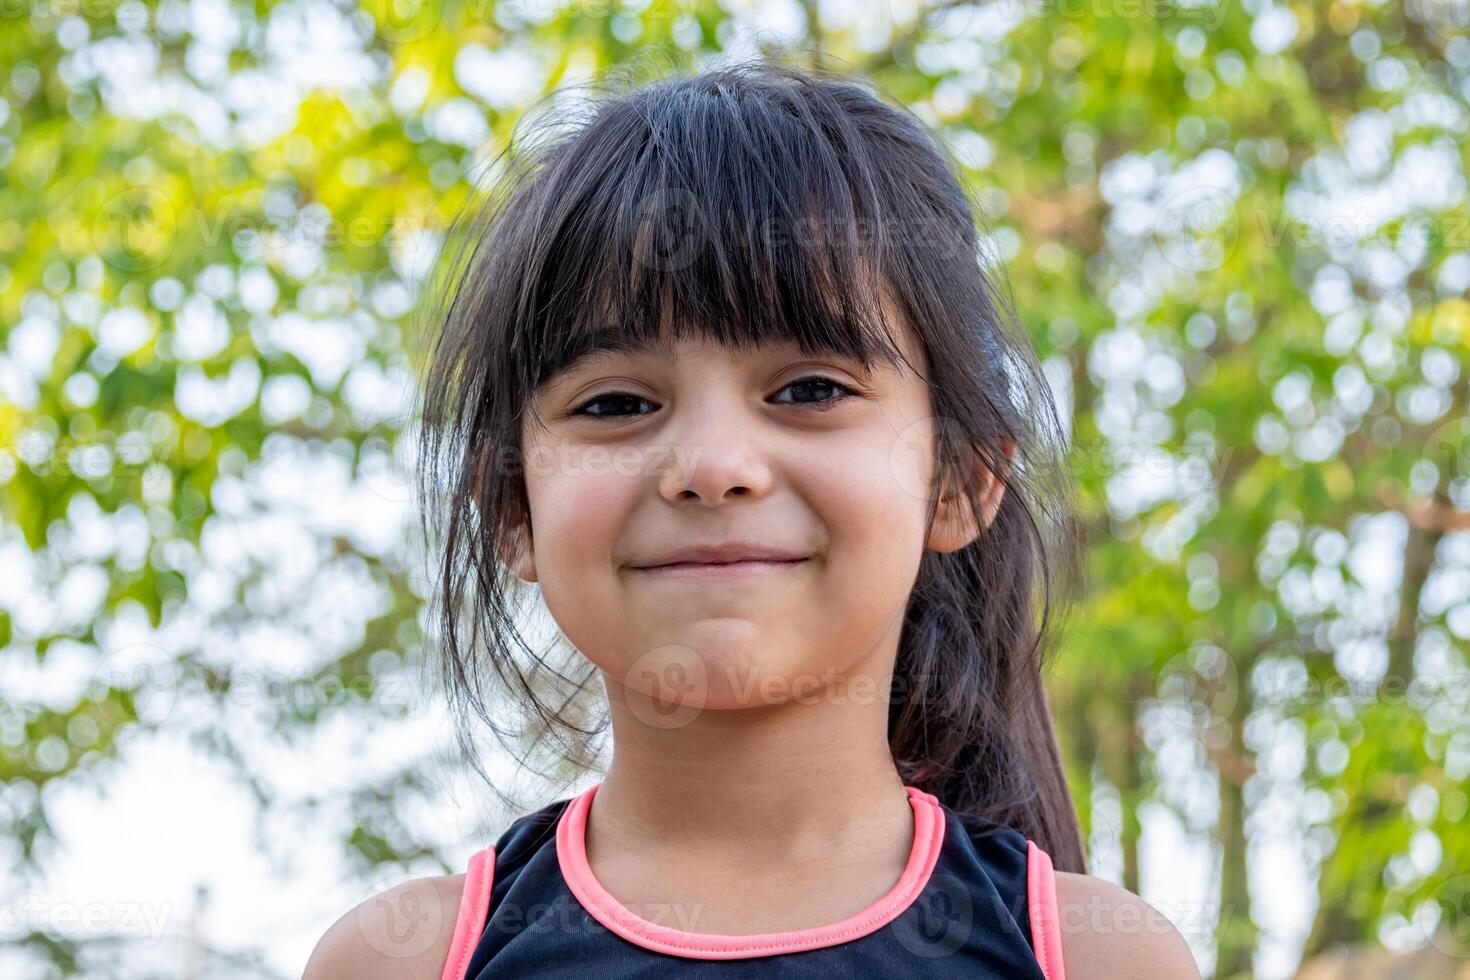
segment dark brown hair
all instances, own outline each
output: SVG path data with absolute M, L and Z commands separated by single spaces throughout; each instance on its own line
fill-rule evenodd
M 949 151 L 914 114 L 851 75 L 769 56 L 638 84 L 607 82 L 608 91 L 574 101 L 554 92 L 531 131 L 550 137 L 529 148 L 513 143 L 496 158 L 485 205 L 469 210 L 446 244 L 426 360 L 418 476 L 425 532 L 435 541 L 435 613 L 446 689 L 466 754 L 483 777 L 470 733 L 472 715 L 519 748 L 521 766 L 550 739 L 561 774 L 591 765 L 588 744 L 607 727 L 587 693 L 598 670 L 578 655 L 557 660 L 525 641 L 516 620 L 536 595 L 499 560 L 513 548 L 511 529 L 529 513 L 520 454 L 520 423 L 538 387 L 585 350 L 647 342 L 666 330 L 742 348 L 778 340 L 871 362 L 900 359 L 883 322 L 884 300 L 905 318 L 924 347 L 936 426 L 936 487 L 962 487 L 975 459 L 1002 477 L 1006 489 L 994 520 L 973 543 L 952 553 L 925 552 L 907 610 L 895 667 L 889 719 L 891 753 L 902 777 L 968 818 L 1013 826 L 1047 850 L 1060 870 L 1085 871 L 1082 844 L 1040 678 L 1081 567 L 1064 433 L 1037 358 L 994 281 L 1001 277 L 976 229 L 984 217 L 959 180 Z M 502 725 L 493 712 L 507 706 L 520 712 L 519 724 Z

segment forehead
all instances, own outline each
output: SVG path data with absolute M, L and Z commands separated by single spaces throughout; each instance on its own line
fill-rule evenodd
M 818 339 L 805 342 L 795 337 L 745 337 L 722 339 L 709 332 L 687 330 L 676 333 L 666 327 L 657 333 L 630 333 L 613 326 L 604 326 L 582 335 L 546 383 L 553 383 L 557 378 L 611 357 L 654 357 L 674 361 L 695 350 L 714 349 L 735 358 L 783 355 L 835 356 L 859 360 L 857 353 L 830 342 Z M 898 350 L 894 354 L 879 348 L 874 355 L 877 369 L 907 367 L 922 376 L 927 375 L 924 345 L 906 318 L 896 313 L 885 299 L 883 317 L 887 339 Z

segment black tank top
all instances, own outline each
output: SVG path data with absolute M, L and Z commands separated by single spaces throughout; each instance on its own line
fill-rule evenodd
M 584 849 L 587 813 L 597 786 L 515 820 L 496 843 L 472 855 L 442 980 L 485 980 L 506 977 L 581 980 L 676 976 L 763 977 L 891 976 L 1021 980 L 1064 980 L 1052 864 L 1047 853 L 1011 826 L 979 824 L 954 812 L 929 793 L 906 786 L 915 819 L 914 844 L 901 879 L 877 902 L 845 920 L 821 927 L 755 935 L 701 934 L 680 929 L 677 915 L 653 908 L 636 915 L 605 891 L 592 874 Z

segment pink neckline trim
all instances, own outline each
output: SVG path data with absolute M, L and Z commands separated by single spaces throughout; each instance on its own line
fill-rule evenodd
M 687 932 L 659 925 L 634 914 L 603 888 L 591 871 L 585 848 L 586 821 L 597 784 L 571 800 L 557 826 L 557 852 L 560 869 L 571 892 L 588 913 L 612 932 L 640 946 L 657 952 L 689 958 L 714 960 L 776 955 L 830 946 L 872 933 L 898 916 L 912 904 L 927 883 L 936 864 L 944 836 L 944 813 L 936 797 L 915 787 L 905 786 L 915 817 L 915 835 L 906 867 L 893 887 L 875 903 L 857 914 L 830 925 L 773 933 L 730 935 Z
M 464 980 L 470 959 L 486 924 L 494 875 L 495 849 L 492 844 L 472 855 L 469 862 L 449 951 L 441 975 L 441 980 Z
M 1055 873 L 1049 854 L 1028 838 L 1027 847 L 1028 914 L 1036 957 L 1046 980 L 1065 980 L 1057 898 L 1055 888 Z

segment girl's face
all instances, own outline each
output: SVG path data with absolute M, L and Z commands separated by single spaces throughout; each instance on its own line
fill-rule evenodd
M 537 391 L 537 408 L 545 426 L 523 423 L 522 440 L 531 521 L 510 564 L 521 579 L 539 582 L 545 602 L 567 639 L 602 670 L 608 683 L 667 702 L 718 710 L 783 702 L 813 695 L 851 673 L 883 678 L 891 671 L 903 615 L 925 547 L 949 551 L 967 544 L 980 531 L 961 496 L 943 500 L 933 527 L 926 527 L 935 428 L 927 382 L 902 366 L 878 362 L 867 376 L 857 361 L 834 355 L 805 358 L 793 344 L 772 345 L 741 354 L 701 339 L 638 353 L 599 351 L 569 366 Z M 999 502 L 1000 485 L 984 474 L 982 518 L 987 524 Z M 927 372 L 922 351 L 906 328 L 900 342 L 909 361 Z M 784 560 L 730 562 L 742 556 Z

